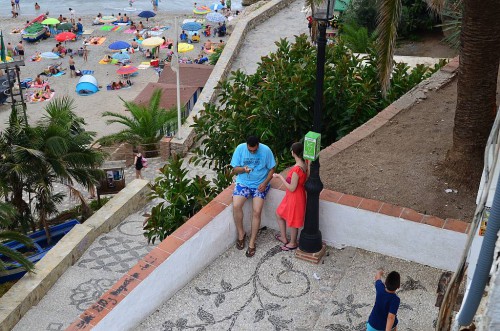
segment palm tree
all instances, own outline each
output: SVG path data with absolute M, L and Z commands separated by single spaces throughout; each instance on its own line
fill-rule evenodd
M 160 89 L 155 89 L 147 106 L 139 105 L 133 102 L 123 101 L 127 110 L 131 112 L 131 117 L 126 116 L 118 113 L 110 112 L 104 112 L 103 116 L 111 117 L 107 122 L 108 124 L 119 123 L 127 127 L 117 133 L 100 138 L 99 143 L 106 144 L 121 142 L 127 142 L 135 146 L 142 145 L 146 145 L 147 150 L 155 149 L 154 144 L 157 144 L 168 132 L 169 126 L 174 124 L 177 117 L 176 110 L 166 110 L 160 107 L 160 102 L 162 93 Z
M 28 271 L 32 271 L 34 267 L 33 263 L 27 259 L 24 255 L 1 244 L 0 245 L 0 253 L 12 261 L 18 263 Z M 4 229 L 10 224 L 15 217 L 16 213 L 15 208 L 9 204 L 0 201 L 0 228 Z M 17 241 L 27 246 L 32 246 L 33 244 L 32 240 L 28 237 L 18 232 L 14 231 L 2 230 L 0 233 L 0 243 L 6 241 Z M 0 269 L 4 269 L 8 266 L 4 261 L 0 260 Z
M 82 194 L 74 186 L 78 183 L 88 188 L 92 187 L 103 176 L 103 172 L 99 168 L 104 160 L 104 154 L 90 147 L 93 141 L 95 133 L 83 130 L 84 121 L 73 113 L 73 100 L 67 97 L 52 100 L 45 109 L 48 114 L 34 127 L 24 125 L 23 120 L 14 111 L 10 118 L 9 127 L 6 131 L 0 134 L 0 153 L 4 159 L 0 166 L 0 186 L 8 188 L 7 200 L 11 202 L 19 212 L 22 223 L 25 217 L 33 219 L 31 208 L 33 202 L 41 225 L 46 231 L 50 239 L 50 234 L 48 229 L 47 216 L 57 211 L 56 204 L 62 198 L 60 194 L 53 194 L 53 183 L 61 183 L 70 189 L 70 194 L 77 197 L 85 204 Z M 23 192 L 29 192 L 30 198 L 28 202 L 24 201 Z

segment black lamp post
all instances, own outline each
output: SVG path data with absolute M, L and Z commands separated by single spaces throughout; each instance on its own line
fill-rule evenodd
M 300 250 L 307 253 L 316 253 L 322 250 L 322 237 L 319 228 L 319 195 L 323 188 L 319 173 L 319 158 L 312 162 L 310 169 L 310 175 L 305 184 L 305 188 L 307 192 L 307 198 L 305 220 L 305 225 L 300 235 L 299 246 Z M 326 44 L 326 34 L 327 22 L 333 19 L 335 0 L 312 0 L 312 17 L 318 22 L 319 34 L 317 41 L 317 62 L 316 85 L 316 91 L 314 108 L 313 131 L 317 133 L 321 133 L 322 115 L 322 108 Z

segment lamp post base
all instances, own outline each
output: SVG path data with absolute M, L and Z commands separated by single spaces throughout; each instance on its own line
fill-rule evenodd
M 301 250 L 299 248 L 296 250 L 295 257 L 302 260 L 313 263 L 318 264 L 324 256 L 326 252 L 326 244 L 322 243 L 322 247 L 319 251 L 315 253 L 311 253 L 305 252 Z

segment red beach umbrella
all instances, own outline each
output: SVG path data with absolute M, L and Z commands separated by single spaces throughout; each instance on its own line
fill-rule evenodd
M 121 75 L 128 75 L 133 73 L 139 70 L 138 69 L 138 68 L 134 66 L 126 65 L 127 66 L 123 66 L 119 69 L 116 72 Z
M 63 32 L 55 36 L 55 39 L 60 42 L 64 42 L 70 40 L 72 40 L 76 38 L 76 36 L 74 33 L 70 32 Z

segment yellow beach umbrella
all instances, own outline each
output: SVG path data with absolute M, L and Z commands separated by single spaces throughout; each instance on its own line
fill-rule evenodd
M 191 44 L 185 43 L 179 43 L 178 46 L 178 52 L 181 53 L 192 51 L 194 48 L 195 47 Z
M 152 47 L 156 47 L 162 44 L 163 44 L 164 40 L 162 38 L 158 37 L 149 37 L 151 38 L 147 38 L 142 41 L 141 46 L 150 48 Z

